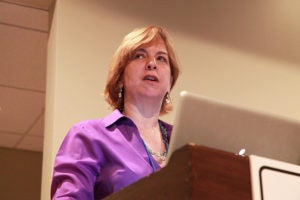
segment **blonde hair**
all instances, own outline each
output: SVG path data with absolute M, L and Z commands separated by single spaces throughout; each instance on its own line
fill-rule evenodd
M 119 97 L 120 90 L 122 86 L 122 80 L 125 68 L 131 59 L 133 54 L 141 45 L 149 43 L 157 38 L 161 38 L 164 42 L 168 53 L 170 65 L 171 77 L 171 90 L 176 83 L 179 73 L 179 67 L 173 47 L 170 42 L 169 36 L 167 32 L 163 28 L 156 26 L 149 26 L 144 28 L 136 29 L 125 36 L 121 44 L 116 51 L 109 66 L 108 78 L 104 94 L 106 100 L 110 105 L 114 109 L 119 109 L 122 113 L 124 106 L 124 94 L 122 98 Z M 168 104 L 164 99 L 163 103 L 161 107 L 160 114 L 165 114 L 172 110 L 172 105 Z

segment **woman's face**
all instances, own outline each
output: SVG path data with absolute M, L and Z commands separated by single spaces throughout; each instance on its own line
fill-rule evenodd
M 166 93 L 170 90 L 171 82 L 170 63 L 167 50 L 164 42 L 160 37 L 147 44 L 141 46 L 134 52 L 132 57 L 128 64 L 125 68 L 124 73 L 123 82 L 125 90 L 125 96 L 127 100 L 132 98 L 138 100 L 142 97 L 153 98 L 153 99 L 157 98 L 157 100 L 162 101 Z

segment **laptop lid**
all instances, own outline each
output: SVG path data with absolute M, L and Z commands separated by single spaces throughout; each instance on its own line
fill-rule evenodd
M 174 128 L 170 142 L 169 151 L 169 157 L 177 149 L 188 143 L 193 143 L 238 154 L 241 150 L 245 150 L 246 155 L 255 155 L 278 160 L 295 164 L 300 164 L 300 122 L 295 121 L 281 117 L 243 108 L 225 103 L 214 99 L 183 91 L 181 92 L 177 111 L 175 118 Z

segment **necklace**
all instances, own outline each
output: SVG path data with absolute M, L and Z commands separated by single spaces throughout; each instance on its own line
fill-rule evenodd
M 168 149 L 168 143 L 167 132 L 163 125 L 159 122 L 160 131 L 162 135 L 163 143 L 164 141 L 165 150 L 162 152 L 158 152 L 154 151 L 145 143 L 146 148 L 149 153 L 153 156 L 157 158 L 158 163 L 160 163 L 166 160 Z
M 152 155 L 160 159 L 158 160 L 161 161 L 165 161 L 166 160 L 167 152 L 165 149 L 163 152 L 156 152 L 152 150 L 147 146 L 147 149 L 150 153 Z

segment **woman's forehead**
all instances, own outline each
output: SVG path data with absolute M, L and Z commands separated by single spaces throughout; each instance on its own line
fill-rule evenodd
M 134 50 L 137 51 L 142 49 L 146 49 L 154 46 L 162 51 L 166 51 L 164 52 L 167 53 L 167 48 L 165 43 L 164 40 L 163 40 L 159 37 L 157 38 L 156 38 L 147 43 L 142 44 Z

